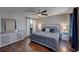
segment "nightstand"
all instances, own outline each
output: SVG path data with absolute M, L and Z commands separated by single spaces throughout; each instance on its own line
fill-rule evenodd
M 62 40 L 64 40 L 68 41 L 69 40 L 69 36 L 68 32 L 64 32 L 60 33 L 62 34 Z

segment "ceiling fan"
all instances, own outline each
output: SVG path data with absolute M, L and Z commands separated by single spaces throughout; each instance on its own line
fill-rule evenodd
M 40 8 L 37 13 L 40 17 L 42 15 L 47 16 L 49 14 L 46 14 L 47 10 L 40 11 Z

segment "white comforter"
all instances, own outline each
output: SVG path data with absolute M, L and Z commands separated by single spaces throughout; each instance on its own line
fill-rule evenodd
M 58 44 L 59 38 L 59 32 L 53 33 L 40 31 L 36 31 L 35 33 L 34 31 L 34 34 L 46 37 L 50 38 L 54 38 L 57 42 Z

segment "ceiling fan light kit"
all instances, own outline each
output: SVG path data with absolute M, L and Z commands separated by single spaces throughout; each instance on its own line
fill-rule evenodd
M 47 16 L 49 14 L 46 14 L 47 10 L 40 11 L 40 9 L 39 9 L 37 14 L 39 15 L 37 16 L 41 16 L 42 15 Z
M 41 14 L 38 14 L 38 16 L 41 16 Z

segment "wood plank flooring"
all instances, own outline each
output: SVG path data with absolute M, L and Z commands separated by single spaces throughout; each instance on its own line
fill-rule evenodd
M 25 39 L 17 42 L 4 47 L 0 48 L 0 52 L 53 52 L 55 51 L 48 48 L 36 43 L 31 41 L 30 44 L 26 44 L 28 43 L 28 39 L 26 37 Z M 59 47 L 58 45 L 59 48 L 58 53 L 59 51 L 62 52 L 64 51 L 60 48 L 63 48 L 64 46 L 69 50 L 66 50 L 66 52 L 71 51 L 73 51 L 70 47 L 66 41 L 60 41 L 59 45 L 58 43 Z
M 41 45 L 34 42 L 31 42 L 30 44 L 31 48 L 35 50 L 35 51 L 42 52 L 54 52 L 54 50 L 48 48 Z
M 0 48 L 0 52 L 20 52 L 24 51 L 24 40 L 17 42 L 4 47 Z
M 0 48 L 0 52 L 47 52 L 54 51 L 47 48 L 33 42 L 30 42 L 30 45 L 27 47 L 25 47 L 26 42 L 24 41 L 27 39 L 23 39 L 25 40 L 22 40 L 18 42 L 14 43 L 4 47 Z

